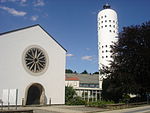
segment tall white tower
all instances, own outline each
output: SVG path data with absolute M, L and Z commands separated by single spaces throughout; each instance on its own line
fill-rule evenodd
M 114 10 L 109 7 L 111 6 L 107 4 L 103 6 L 103 10 L 101 10 L 98 14 L 97 20 L 98 22 L 98 48 L 99 62 L 98 60 L 99 68 L 99 72 L 101 68 L 102 69 L 103 66 L 105 66 L 109 67 L 110 61 L 112 61 L 112 57 L 111 48 L 110 46 L 114 44 L 112 43 L 118 41 L 117 36 L 118 38 L 118 25 L 117 14 Z M 100 74 L 100 83 L 99 83 L 101 90 L 102 88 L 102 80 L 104 76 L 105 78 L 105 76 Z

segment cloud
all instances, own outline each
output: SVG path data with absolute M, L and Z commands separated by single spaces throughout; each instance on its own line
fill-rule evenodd
M 98 13 L 94 11 L 90 13 L 93 15 L 96 15 Z
M 40 6 L 44 6 L 45 5 L 44 0 L 35 0 L 37 1 L 33 2 L 33 4 L 35 7 Z
M 86 48 L 87 51 L 91 50 L 89 49 L 91 48 Z
M 93 57 L 91 56 L 84 56 L 80 59 L 84 60 L 91 61 L 93 60 Z
M 75 55 L 72 54 L 68 54 L 65 56 L 71 57 Z
M 31 20 L 34 21 L 36 21 L 37 20 L 39 16 L 35 15 L 37 16 L 31 16 Z
M 14 16 L 24 16 L 28 13 L 23 11 L 18 11 L 13 8 L 6 7 L 4 6 L 0 6 L 0 9 L 2 9 L 6 11 Z
M 18 2 L 23 3 L 27 2 L 27 0 L 0 0 L 1 3 L 8 2 Z

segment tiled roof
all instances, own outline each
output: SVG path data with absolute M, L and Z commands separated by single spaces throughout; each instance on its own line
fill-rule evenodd
M 74 77 L 78 78 L 80 83 L 87 83 L 98 84 L 99 82 L 99 75 L 97 74 L 89 75 L 91 74 L 70 74 L 66 73 L 66 78 L 69 78 Z
M 78 81 L 80 80 L 76 77 L 66 77 L 66 80 L 69 81 Z

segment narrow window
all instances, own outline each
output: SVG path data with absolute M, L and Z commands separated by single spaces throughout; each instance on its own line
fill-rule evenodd
M 107 20 L 104 21 L 107 22 Z
M 111 25 L 108 26 L 111 27 Z
M 103 21 L 100 22 L 103 23 Z
M 111 22 L 111 20 L 108 21 Z
M 111 32 L 111 30 L 108 31 Z
M 107 25 L 104 26 L 107 27 Z
M 105 19 L 107 17 L 105 14 Z

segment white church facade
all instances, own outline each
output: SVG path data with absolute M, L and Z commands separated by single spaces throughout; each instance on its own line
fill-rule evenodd
M 39 104 L 43 105 L 48 104 L 65 104 L 65 74 L 66 54 L 66 50 L 51 36 L 39 25 L 31 26 L 0 34 L 0 50 L 1 54 L 0 63 L 0 98 L 4 105 L 10 104 L 11 105 L 15 105 L 16 103 L 19 105 L 26 105 Z

